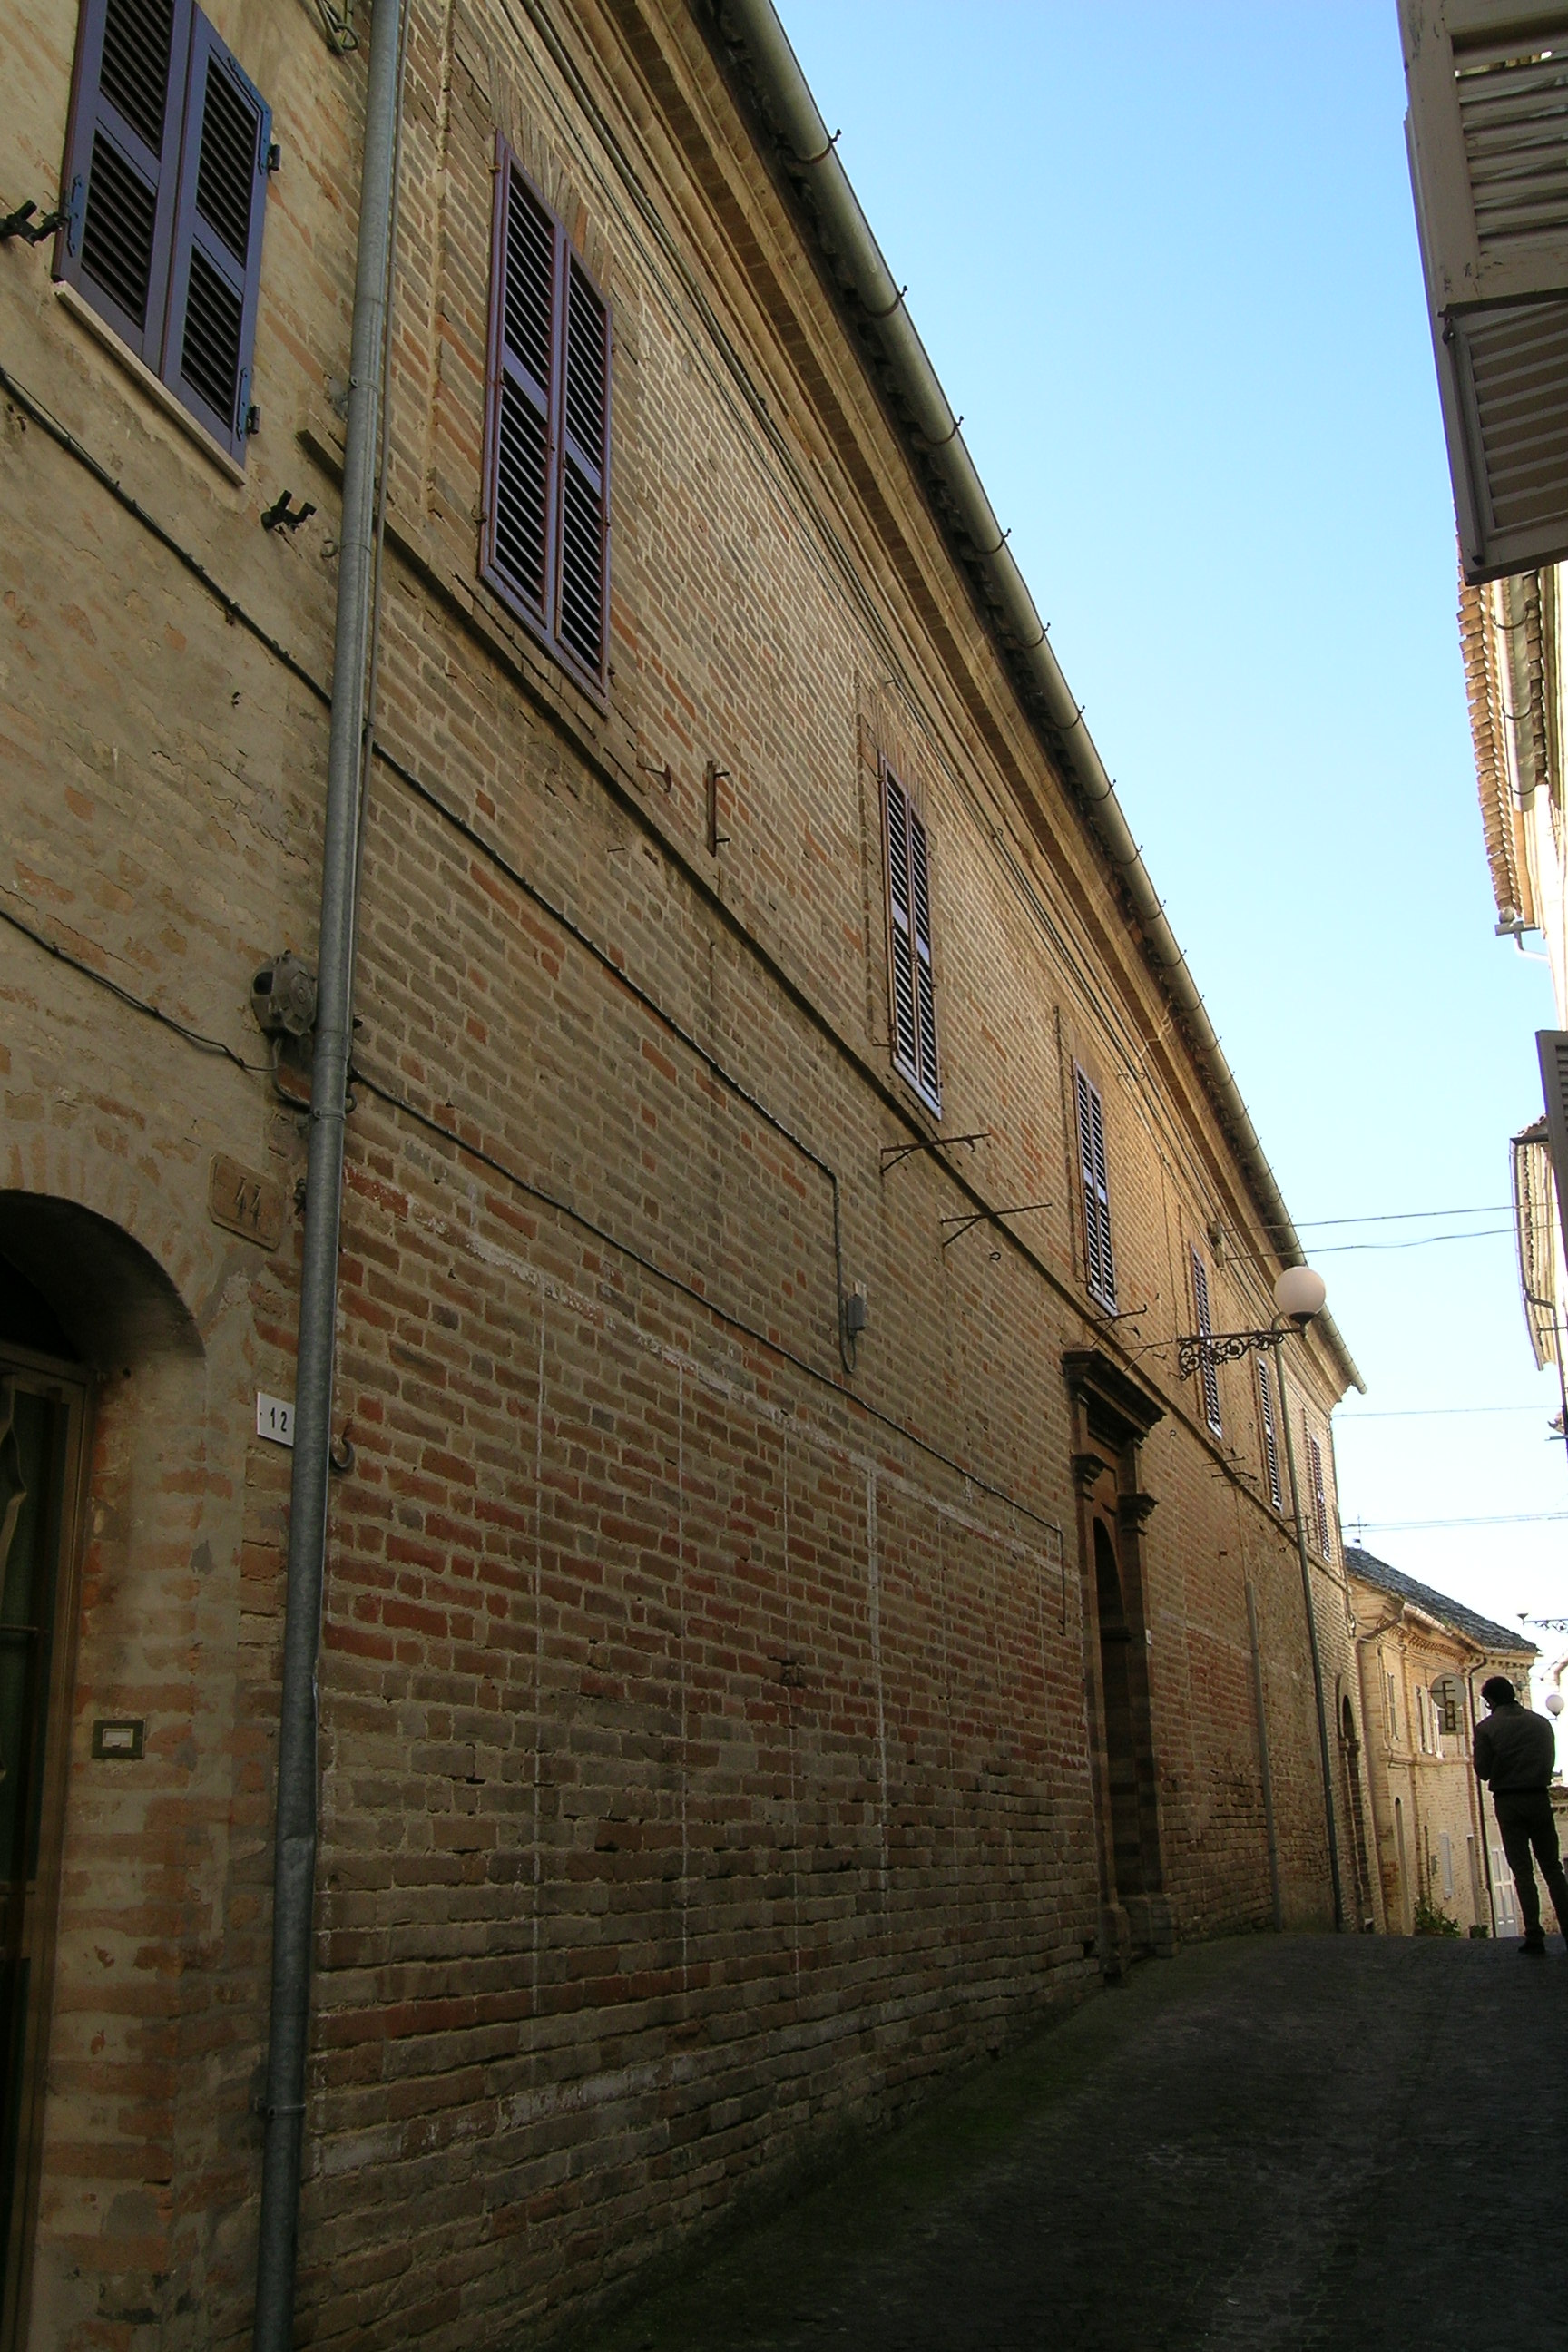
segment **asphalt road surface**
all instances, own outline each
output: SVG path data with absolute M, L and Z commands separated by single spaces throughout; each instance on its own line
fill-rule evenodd
M 1261 1937 L 1186 1950 L 1173 1962 L 1156 1962 L 965 2081 L 762 2224 L 731 2234 L 660 2289 L 573 2340 L 596 2352 L 1186 2352 L 1197 2347 L 1268 2352 L 1433 2352 L 1498 2342 L 1568 2346 L 1568 1957 L 1555 1936 L 1543 1960 L 1521 1958 L 1514 1944 L 1372 1937 Z

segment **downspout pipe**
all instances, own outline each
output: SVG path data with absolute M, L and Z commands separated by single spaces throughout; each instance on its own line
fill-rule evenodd
M 1277 1321 L 1273 1336 L 1276 1374 L 1302 1589 L 1304 1614 L 1312 1678 L 1325 1813 L 1326 1845 L 1331 1889 L 1334 1932 L 1343 1932 L 1345 1918 L 1338 1834 L 1336 1801 L 1323 1674 L 1313 1598 L 1311 1570 L 1285 1381 L 1283 1345 L 1286 1333 Z
M 926 351 L 859 205 L 771 0 L 716 0 L 718 23 L 734 45 L 773 130 L 788 148 L 787 167 L 815 214 L 828 258 L 886 372 L 887 386 L 925 467 L 934 475 L 940 513 L 970 555 L 984 617 L 999 639 L 1034 717 L 1044 721 L 1050 753 L 1062 761 L 1105 855 L 1126 890 L 1151 962 L 1182 1015 L 1282 1264 L 1304 1263 L 1303 1250 L 1237 1084 L 1083 718 L 1074 699 Z M 1365 1385 L 1330 1315 L 1319 1318 L 1350 1385 Z
M 309 1130 L 277 1790 L 271 1995 L 253 2352 L 289 2352 L 292 2337 L 306 2059 L 308 2047 L 318 1802 L 317 1685 L 327 1528 L 339 1255 L 356 910 L 356 855 L 363 767 L 377 477 L 395 146 L 405 0 L 378 0 L 371 24 L 344 462 L 317 970 L 318 993 Z

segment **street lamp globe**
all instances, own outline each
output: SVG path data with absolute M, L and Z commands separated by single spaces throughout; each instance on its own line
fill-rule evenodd
M 1326 1286 L 1321 1276 L 1309 1266 L 1303 1265 L 1285 1268 L 1274 1285 L 1274 1300 L 1279 1312 L 1302 1329 L 1322 1307 L 1326 1297 Z

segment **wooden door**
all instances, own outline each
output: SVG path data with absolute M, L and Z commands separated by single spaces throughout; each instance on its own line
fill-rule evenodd
M 28 2263 L 34 2223 L 68 1713 L 75 1526 L 85 1402 L 83 1387 L 26 1360 L 0 1352 L 0 2352 L 15 2352 L 21 2343 Z

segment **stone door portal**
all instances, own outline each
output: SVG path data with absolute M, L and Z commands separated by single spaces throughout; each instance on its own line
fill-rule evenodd
M 1063 1360 L 1074 1411 L 1074 1472 L 1079 1501 L 1084 1601 L 1085 1668 L 1093 1753 L 1090 1761 L 1099 1831 L 1101 1889 L 1100 1961 L 1108 1976 L 1121 1975 L 1138 1953 L 1171 1954 L 1175 1946 L 1164 1883 L 1143 1568 L 1143 1529 L 1155 1500 L 1140 1486 L 1140 1444 L 1163 1414 L 1157 1400 L 1099 1349 L 1070 1350 Z
M 30 1362 L 0 1353 L 0 1853 L 5 1865 L 0 1913 L 0 2352 L 18 2342 L 26 2252 L 31 2242 L 57 1891 L 60 1790 L 68 1694 L 62 1686 L 69 1644 L 59 1637 L 66 1597 L 83 1415 L 82 1388 Z

